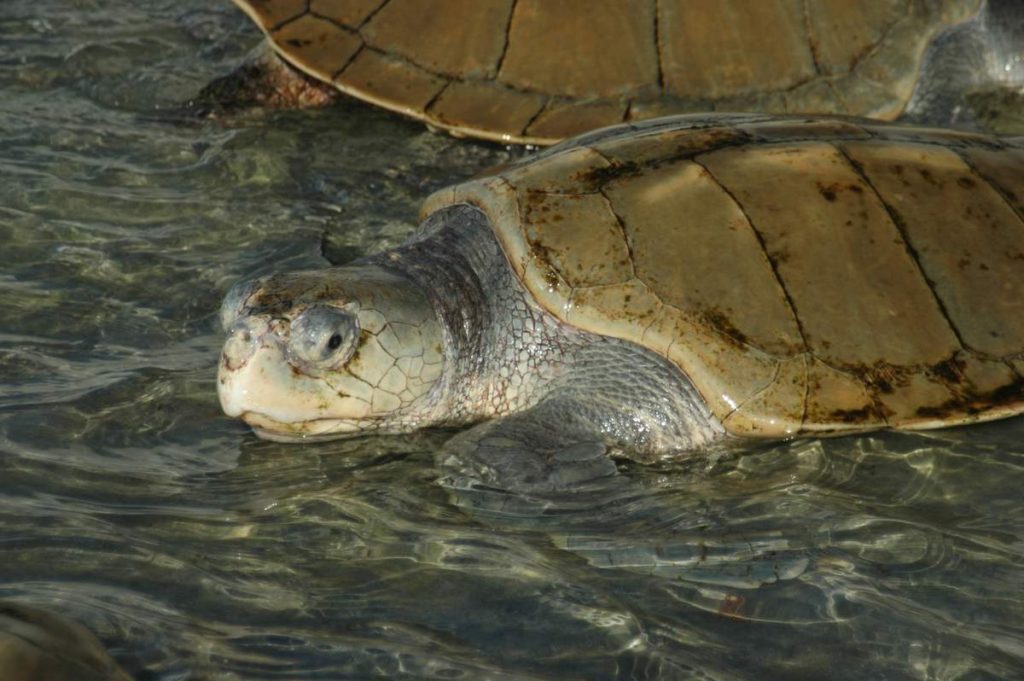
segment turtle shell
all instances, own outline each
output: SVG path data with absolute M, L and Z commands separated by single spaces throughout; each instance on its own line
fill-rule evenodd
M 601 126 L 673 113 L 717 110 L 848 114 L 892 119 L 910 99 L 927 45 L 942 30 L 972 17 L 982 0 L 874 0 L 868 3 L 845 0 L 601 0 L 432 0 L 234 0 L 267 34 L 276 51 L 295 67 L 354 96 L 456 133 L 496 140 L 545 144 Z
M 558 145 L 526 162 L 432 195 L 423 207 L 426 214 L 457 203 L 475 204 L 487 215 L 511 265 L 537 303 L 560 320 L 585 330 L 638 343 L 670 359 L 689 377 L 726 429 L 736 435 L 773 437 L 885 427 L 930 428 L 1012 415 L 1024 406 L 1024 140 L 837 118 L 788 118 L 736 115 L 716 118 L 681 116 L 605 129 Z

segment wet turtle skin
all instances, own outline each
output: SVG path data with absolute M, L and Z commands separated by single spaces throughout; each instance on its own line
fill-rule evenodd
M 495 140 L 546 144 L 599 127 L 674 113 L 705 111 L 760 111 L 778 113 L 832 113 L 892 119 L 903 112 L 919 84 L 950 80 L 949 74 L 924 73 L 932 43 L 976 19 L 984 0 L 877 0 L 869 3 L 840 0 L 642 0 L 558 0 L 234 0 L 266 33 L 276 52 L 301 71 L 357 97 L 455 133 Z M 963 53 L 970 58 L 986 50 L 984 31 L 972 29 L 979 45 L 958 39 L 944 42 L 969 44 Z M 952 67 L 965 60 L 953 47 Z
M 845 119 L 736 115 L 725 117 L 682 116 L 605 129 L 556 146 L 523 164 L 432 195 L 424 204 L 424 215 L 466 202 L 485 212 L 511 265 L 531 295 L 548 313 L 581 330 L 634 342 L 670 359 L 690 379 L 726 431 L 738 436 L 777 437 L 881 428 L 932 428 L 1007 416 L 1021 412 L 1024 334 L 1024 140 Z

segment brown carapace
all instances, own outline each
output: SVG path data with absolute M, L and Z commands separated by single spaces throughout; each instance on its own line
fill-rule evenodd
M 778 437 L 882 428 L 929 428 L 1003 417 L 1024 410 L 1024 140 L 849 120 L 738 115 L 730 117 L 677 117 L 603 130 L 555 147 L 527 162 L 434 194 L 424 205 L 424 214 L 458 203 L 472 203 L 486 213 L 512 266 L 536 301 L 558 319 L 586 330 L 639 343 L 671 360 L 688 376 L 727 431 L 739 436 Z
M 843 114 L 892 119 L 902 112 L 913 94 L 929 44 L 946 29 L 971 19 L 978 11 L 982 0 L 874 0 L 867 2 L 824 0 L 430 0 L 234 0 L 266 33 L 276 52 L 299 70 L 361 99 L 455 133 L 506 142 L 546 144 L 598 127 L 670 114 L 704 111 L 748 111 Z

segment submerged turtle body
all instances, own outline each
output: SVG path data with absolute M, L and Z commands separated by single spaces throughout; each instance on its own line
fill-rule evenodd
M 939 36 L 974 20 L 984 0 L 890 0 L 871 2 L 836 0 L 718 0 L 707 2 L 614 0 L 597 3 L 580 0 L 444 0 L 426 4 L 418 0 L 234 0 L 266 33 L 276 52 L 298 69 L 351 95 L 457 133 L 497 140 L 547 144 L 594 128 L 672 113 L 717 110 L 848 114 L 891 119 L 903 112 L 920 81 L 949 81 L 954 74 L 921 73 L 930 47 Z M 957 39 L 950 41 L 972 58 L 987 46 Z M 958 52 L 951 62 L 966 62 Z
M 1015 414 L 1023 409 L 1024 325 L 1024 144 L 985 136 L 836 119 L 801 120 L 735 115 L 731 120 L 682 117 L 613 128 L 559 146 L 518 167 L 434 194 L 423 207 L 427 214 L 453 204 L 470 203 L 486 213 L 515 272 L 542 308 L 569 325 L 640 344 L 670 359 L 693 382 L 717 419 L 734 435 L 769 437 L 887 427 L 931 428 Z
M 95 636 L 80 624 L 50 612 L 10 601 L 0 601 L 0 670 L 5 681 L 130 681 L 130 677 L 112 660 Z

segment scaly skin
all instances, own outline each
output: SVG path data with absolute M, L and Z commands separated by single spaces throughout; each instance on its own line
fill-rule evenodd
M 225 327 L 233 330 L 221 359 L 220 394 L 226 413 L 244 418 L 261 436 L 278 439 L 338 436 L 361 431 L 404 432 L 429 426 L 460 425 L 516 414 L 529 414 L 537 423 L 558 421 L 573 438 L 600 441 L 630 457 L 645 460 L 706 444 L 724 434 L 689 381 L 676 367 L 651 351 L 628 342 L 587 333 L 564 324 L 537 307 L 514 276 L 481 212 L 462 204 L 431 215 L 415 237 L 394 250 L 339 268 L 269 277 L 228 295 L 223 313 Z M 350 323 L 355 314 L 363 331 L 331 351 L 329 338 Z M 520 418 L 515 425 L 517 442 L 528 445 L 529 431 Z M 319 362 L 317 352 L 295 347 L 299 336 L 308 347 L 321 347 L 327 359 Z M 399 345 L 389 339 L 389 329 L 404 329 Z
M 187 106 L 196 114 L 215 116 L 239 111 L 251 108 L 296 109 L 318 108 L 330 105 L 343 95 L 329 83 L 321 82 L 294 69 L 278 57 L 269 46 L 264 43 L 258 46 L 239 67 L 229 74 L 215 79 L 205 86 Z

